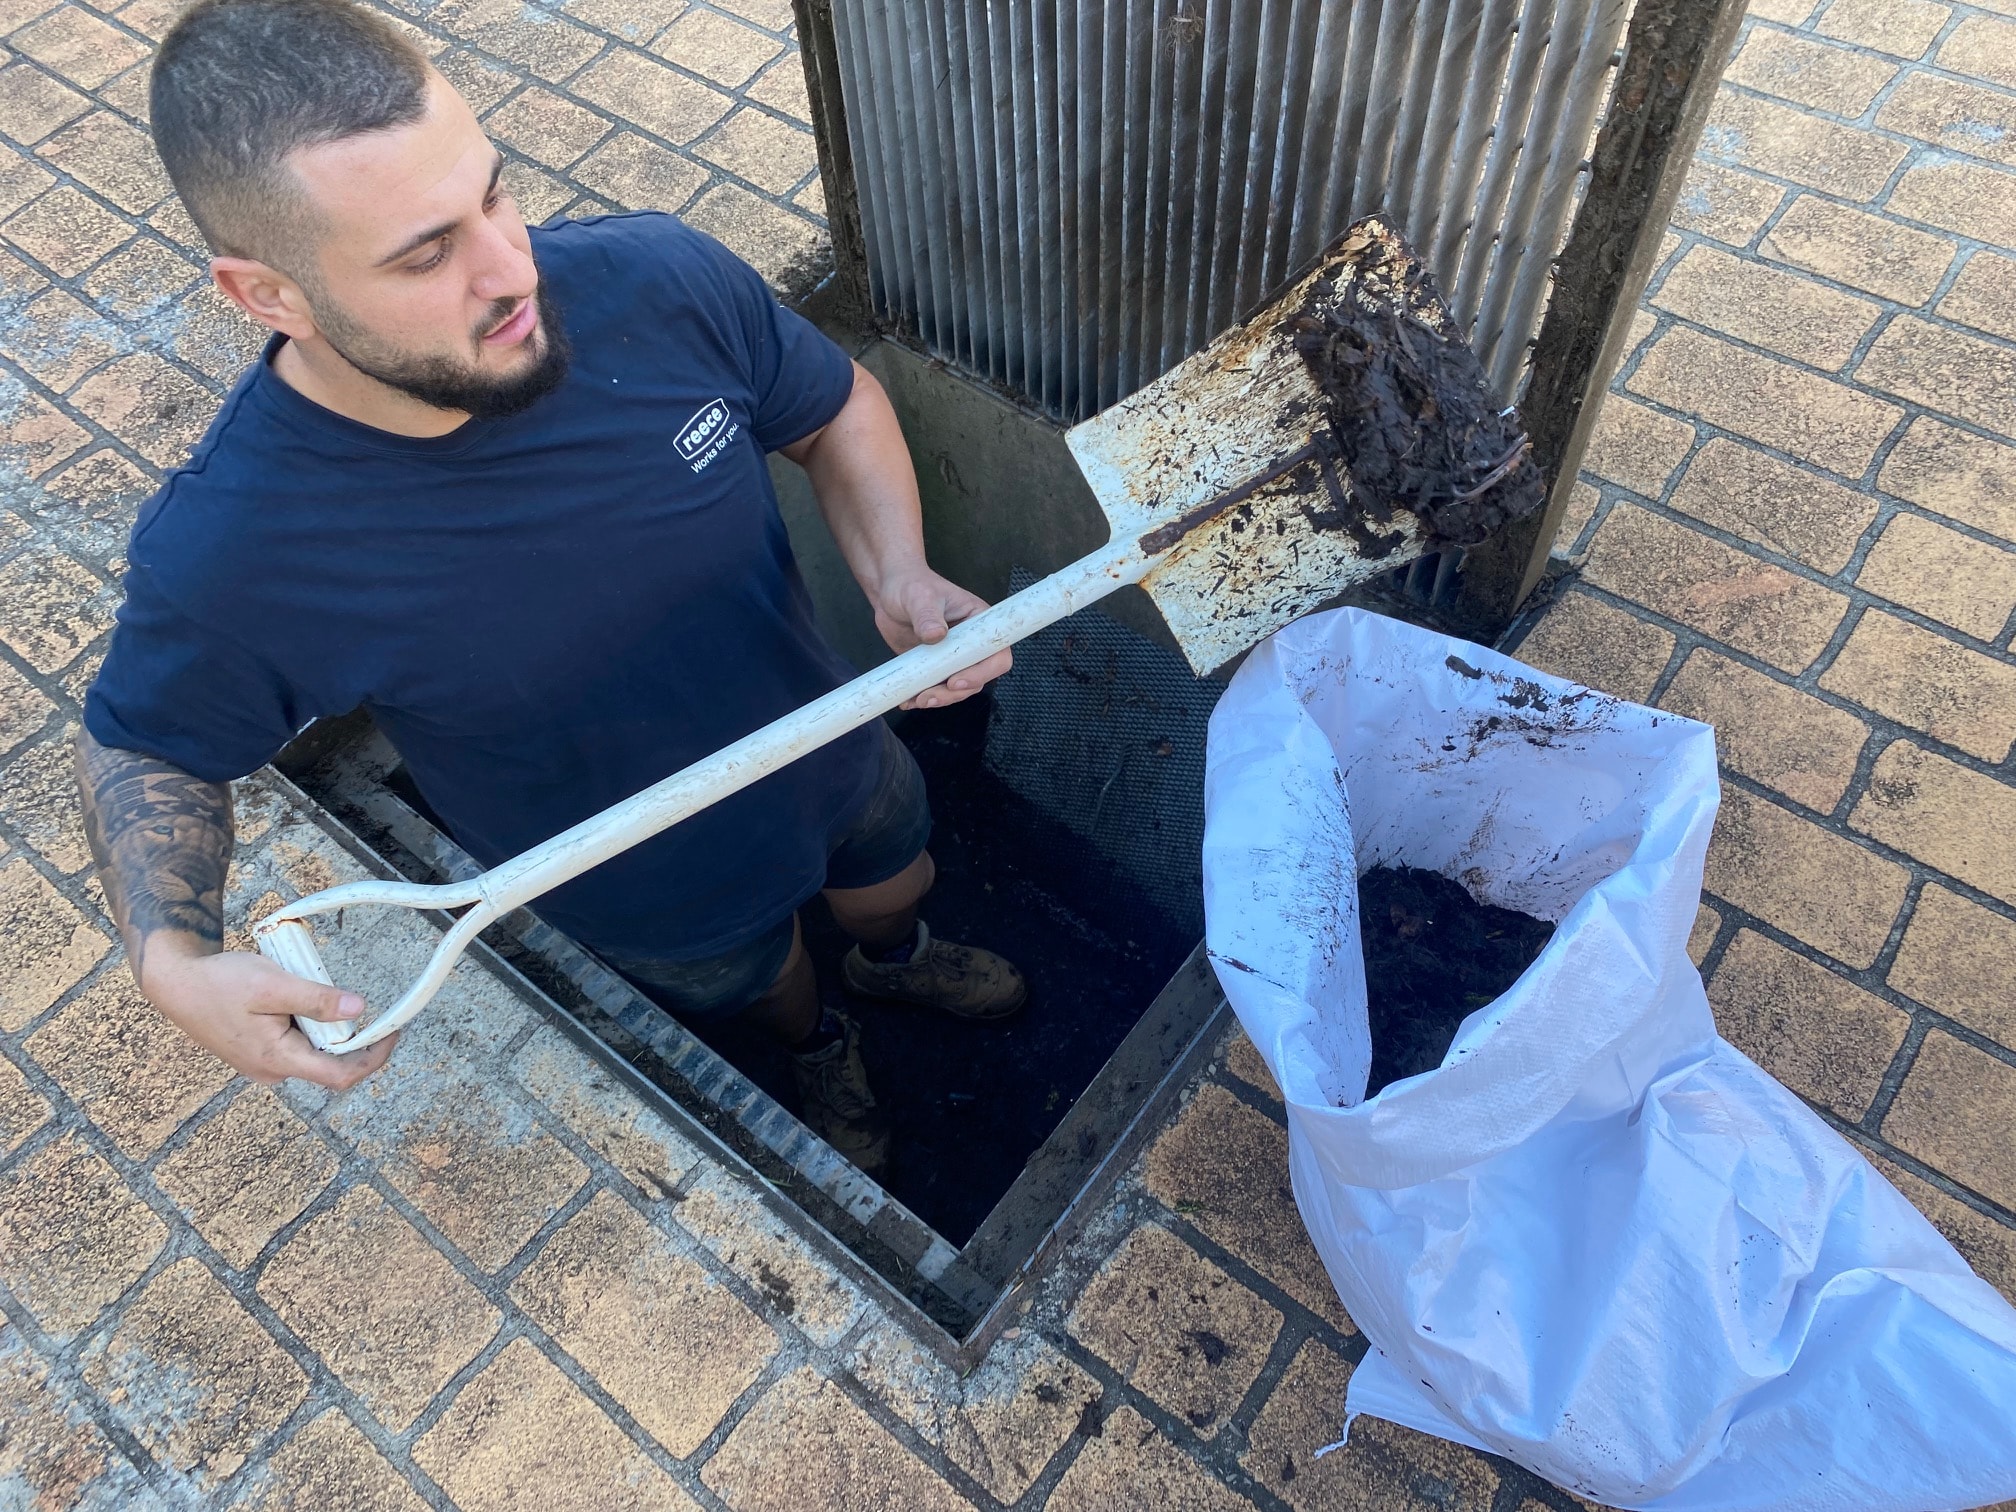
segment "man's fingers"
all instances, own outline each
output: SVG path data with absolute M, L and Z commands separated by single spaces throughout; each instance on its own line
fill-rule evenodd
M 972 692 L 1006 673 L 1012 666 L 1012 652 L 1004 649 L 975 666 L 955 674 L 948 681 L 946 685 L 952 692 L 963 695 Z
M 276 968 L 268 985 L 252 1005 L 254 1011 L 262 1014 L 296 1016 L 327 1022 L 339 1022 L 357 1019 L 364 1012 L 365 1003 L 357 994 L 280 972 Z
M 302 1079 L 338 1091 L 350 1088 L 384 1065 L 398 1037 L 394 1034 L 364 1049 L 344 1055 L 333 1055 L 315 1049 L 305 1036 L 295 1032 L 285 1037 L 274 1052 L 270 1065 L 280 1076 Z

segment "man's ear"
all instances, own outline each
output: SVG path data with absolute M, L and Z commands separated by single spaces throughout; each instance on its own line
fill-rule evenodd
M 315 334 L 317 327 L 300 285 L 286 275 L 259 260 L 236 257 L 214 257 L 209 266 L 217 288 L 252 319 L 291 338 L 301 339 Z

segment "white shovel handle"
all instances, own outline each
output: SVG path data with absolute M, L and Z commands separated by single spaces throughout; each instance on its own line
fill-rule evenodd
M 393 882 L 353 882 L 302 898 L 262 920 L 252 931 L 261 952 L 292 973 L 325 983 L 330 982 L 305 919 L 346 907 L 379 904 L 425 909 L 469 908 L 445 934 L 421 974 L 398 1001 L 364 1027 L 296 1020 L 318 1047 L 339 1054 L 369 1046 L 409 1022 L 439 989 L 463 951 L 485 926 L 512 910 L 909 700 L 961 671 L 1144 576 L 1151 561 L 1131 540 L 1110 545 L 960 624 L 938 643 L 915 648 L 474 879 L 435 886 Z

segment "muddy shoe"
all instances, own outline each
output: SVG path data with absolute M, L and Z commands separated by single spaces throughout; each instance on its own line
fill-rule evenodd
M 791 1057 L 803 1122 L 816 1134 L 866 1174 L 877 1177 L 886 1169 L 890 1144 L 890 1123 L 886 1108 L 879 1104 L 870 1088 L 859 1049 L 859 1026 L 852 1020 L 836 1014 L 843 1035 L 822 1048 Z
M 1025 980 L 1013 965 L 989 951 L 934 939 L 921 920 L 908 959 L 897 963 L 870 959 L 858 945 L 843 960 L 842 975 L 847 990 L 865 997 L 938 1008 L 954 1016 L 977 1021 L 999 1020 L 1015 1013 L 1026 1003 Z

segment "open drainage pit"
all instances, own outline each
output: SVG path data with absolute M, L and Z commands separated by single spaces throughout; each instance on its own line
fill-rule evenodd
M 911 1324 L 938 1352 L 959 1365 L 985 1348 L 1019 1294 L 1133 1154 L 1214 1034 L 1223 1002 L 1202 952 L 1197 869 L 1205 722 L 1220 685 L 1192 677 L 1176 656 L 1093 610 L 1073 617 L 1018 647 L 1018 668 L 987 697 L 899 718 L 898 731 L 923 768 L 932 800 L 938 881 L 921 912 L 936 935 L 997 950 L 1025 973 L 1031 1001 L 1016 1019 L 991 1027 L 845 995 L 838 964 L 850 943 L 817 899 L 802 915 L 825 999 L 861 1022 L 871 1081 L 891 1107 L 896 1138 L 885 1186 L 868 1179 L 797 1123 L 788 1059 L 769 1037 L 735 1024 L 687 1028 L 527 909 L 496 924 L 483 938 L 557 1007 L 561 1024 L 647 1101 L 672 1102 L 697 1119 L 918 1311 Z M 470 874 L 474 865 L 440 829 L 388 744 L 364 716 L 315 726 L 278 763 L 327 814 L 397 873 L 424 882 Z

